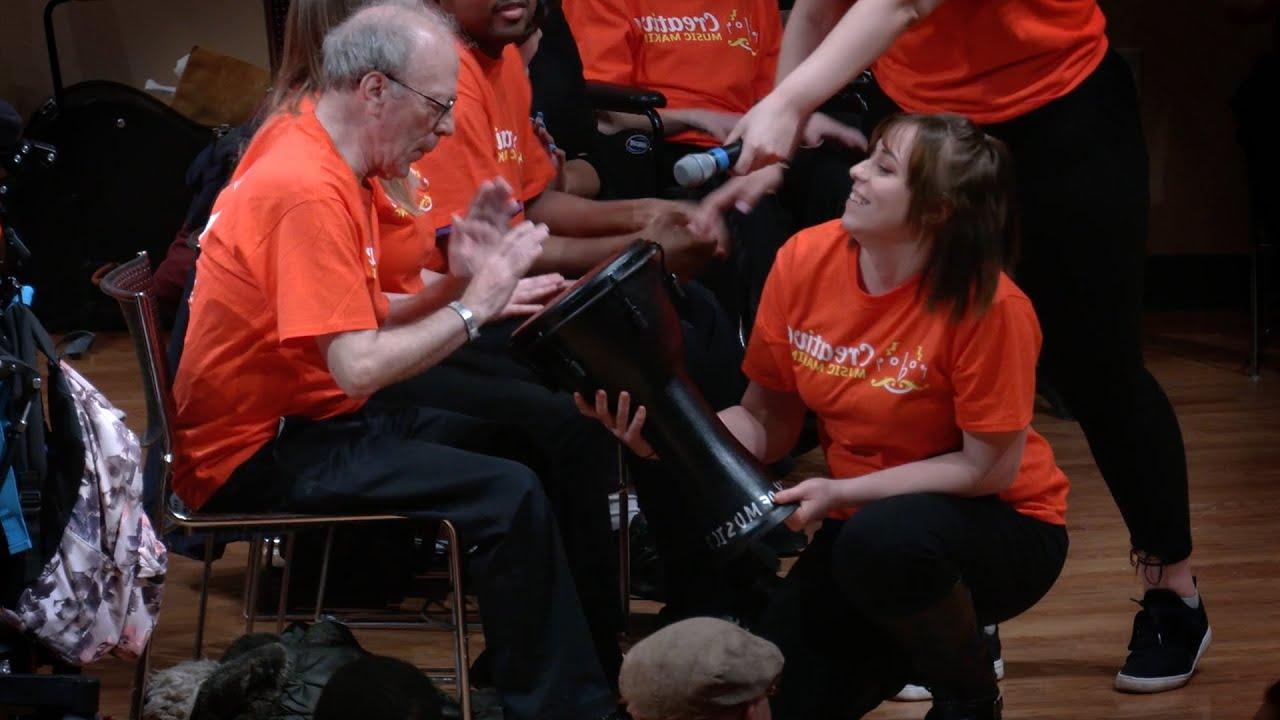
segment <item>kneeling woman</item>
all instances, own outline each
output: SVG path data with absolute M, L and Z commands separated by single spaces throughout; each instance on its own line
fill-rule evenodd
M 1028 609 L 1046 594 L 1060 573 L 1069 546 L 1064 521 L 1068 483 L 1045 440 L 1030 428 L 1040 332 L 1030 301 L 1001 270 L 1012 264 L 1015 241 L 1012 166 L 1005 146 L 960 116 L 904 116 L 889 118 L 872 137 L 872 156 L 852 169 L 853 188 L 842 219 L 802 231 L 782 248 L 767 282 L 743 367 L 752 381 L 740 404 L 719 414 L 743 445 L 768 462 L 783 457 L 794 447 L 807 410 L 816 413 L 831 477 L 807 479 L 776 498 L 799 506 L 788 522 L 797 527 L 820 520 L 823 524 L 780 588 L 761 631 L 781 648 L 787 660 L 773 709 L 780 718 L 859 718 L 912 679 L 923 678 L 935 694 L 929 720 L 999 718 L 1001 701 L 979 627 L 1005 621 Z M 580 410 L 598 417 L 643 458 L 654 454 L 640 434 L 645 409 L 630 415 L 625 392 L 612 415 L 601 392 L 591 408 L 579 398 Z

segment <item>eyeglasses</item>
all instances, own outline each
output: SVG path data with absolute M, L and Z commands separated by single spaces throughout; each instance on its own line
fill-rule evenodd
M 426 100 L 440 111 L 432 127 L 432 131 L 438 126 L 440 122 L 452 109 L 456 103 L 457 98 L 451 98 L 446 101 L 440 101 L 418 90 L 394 76 L 388 73 L 383 73 L 387 78 L 401 86 Z

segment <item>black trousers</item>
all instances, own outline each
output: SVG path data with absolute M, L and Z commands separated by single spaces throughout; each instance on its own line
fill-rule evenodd
M 759 631 L 777 645 L 787 659 L 772 710 L 779 720 L 831 720 L 861 717 L 913 679 L 912 662 L 880 620 L 914 614 L 942 599 L 959 580 L 969 588 L 980 624 L 1001 623 L 1029 609 L 1047 593 L 1062 569 L 1068 546 L 1066 529 L 1021 515 L 994 496 L 973 499 L 931 494 L 902 495 L 872 503 L 846 521 L 827 520 L 782 583 Z
M 480 338 L 420 375 L 380 391 L 370 403 L 393 407 L 433 407 L 511 425 L 533 440 L 546 458 L 538 474 L 556 515 L 567 557 L 605 676 L 614 684 L 622 661 L 616 637 L 621 627 L 617 544 L 612 533 L 608 495 L 618 488 L 618 442 L 597 422 L 580 415 L 569 393 L 548 388 L 534 373 L 513 359 L 507 349 L 510 334 L 523 318 L 487 325 Z M 746 384 L 738 370 L 742 352 L 736 337 L 736 328 L 705 289 L 691 284 L 685 288 L 686 301 L 680 307 L 688 368 L 694 381 L 715 408 L 738 402 Z M 699 594 L 698 605 L 717 607 L 733 602 L 725 586 L 707 579 L 720 576 L 705 561 L 690 567 L 683 544 L 676 544 L 667 576 L 687 594 Z M 683 537 L 680 518 L 672 517 L 669 526 L 661 510 L 655 523 L 652 512 L 653 486 L 643 468 L 636 471 L 637 498 L 657 538 Z
M 214 512 L 273 509 L 315 513 L 392 511 L 428 521 L 452 520 L 466 548 L 467 578 L 478 597 L 496 685 L 502 696 L 505 717 L 533 720 L 599 718 L 614 708 L 614 696 L 597 662 L 561 544 L 557 523 L 533 469 L 541 462 L 538 450 L 514 429 L 443 411 L 423 408 L 390 409 L 372 403 L 357 413 L 322 421 L 287 418 L 279 435 L 239 468 L 203 509 Z
M 1079 421 L 1099 469 L 1130 531 L 1132 549 L 1170 564 L 1186 559 L 1192 550 L 1186 457 L 1178 421 L 1166 394 L 1144 365 L 1141 337 L 1142 292 L 1149 210 L 1148 161 L 1133 79 L 1122 58 L 1111 51 L 1094 73 L 1071 93 L 1021 117 L 985 129 L 1008 144 L 1014 157 L 1022 228 L 1022 251 L 1015 278 L 1034 303 L 1044 336 L 1040 368 Z M 873 118 L 882 118 L 898 109 L 881 93 L 872 96 Z

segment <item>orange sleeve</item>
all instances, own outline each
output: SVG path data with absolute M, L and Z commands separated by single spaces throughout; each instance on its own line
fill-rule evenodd
M 582 61 L 585 79 L 624 84 L 635 84 L 634 69 L 639 40 L 630 10 L 624 0 L 570 0 L 564 4 L 565 15 L 578 46 Z
M 420 166 L 428 170 L 429 189 L 431 196 L 431 216 L 439 237 L 440 230 L 451 227 L 453 215 L 465 216 L 475 192 L 483 182 L 503 175 L 494 152 L 494 125 L 489 116 L 482 97 L 475 89 L 476 78 L 470 75 L 464 63 L 458 86 L 458 99 L 453 111 L 455 128 L 453 135 L 442 138 L 438 146 L 424 158 Z
M 951 379 L 954 391 L 955 413 L 958 426 L 963 430 L 978 432 L 1012 432 L 1028 427 L 1032 418 L 1036 384 L 1035 373 L 1041 338 L 1038 322 L 1029 300 L 1024 297 L 1011 296 L 997 301 L 983 316 L 963 322 L 956 336 L 956 360 Z
M 777 391 L 793 391 L 798 389 L 792 360 L 785 302 L 792 292 L 791 249 L 795 247 L 794 238 L 780 249 L 765 284 L 744 358 L 742 367 L 745 375 L 752 381 L 766 388 Z
M 342 332 L 378 328 L 378 311 L 371 294 L 370 281 L 371 265 L 360 245 L 361 232 L 341 202 L 310 200 L 288 210 L 272 231 L 273 271 L 267 287 L 273 294 L 277 312 L 277 329 L 281 342 Z

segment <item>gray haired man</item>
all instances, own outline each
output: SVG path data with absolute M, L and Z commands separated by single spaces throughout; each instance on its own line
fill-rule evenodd
M 459 65 L 449 24 L 437 11 L 394 5 L 374 5 L 355 14 L 326 37 L 323 90 L 295 111 L 281 110 L 262 126 L 216 205 L 203 235 L 182 366 L 175 382 L 175 490 L 191 506 L 210 512 L 394 513 L 429 522 L 447 518 L 456 523 L 468 552 L 469 582 L 479 597 L 497 686 L 507 719 L 597 720 L 614 712 L 615 700 L 597 662 L 551 510 L 531 465 L 539 454 L 505 429 L 444 411 L 365 402 L 376 390 L 425 370 L 476 336 L 478 328 L 508 303 L 516 284 L 540 252 L 546 229 L 526 223 L 509 230 L 475 219 L 461 219 L 448 249 L 452 294 L 429 291 L 389 299 L 378 286 L 378 234 L 371 205 L 377 178 L 398 178 L 452 129 L 451 109 Z M 488 183 L 476 196 L 475 218 L 510 205 L 509 187 Z

